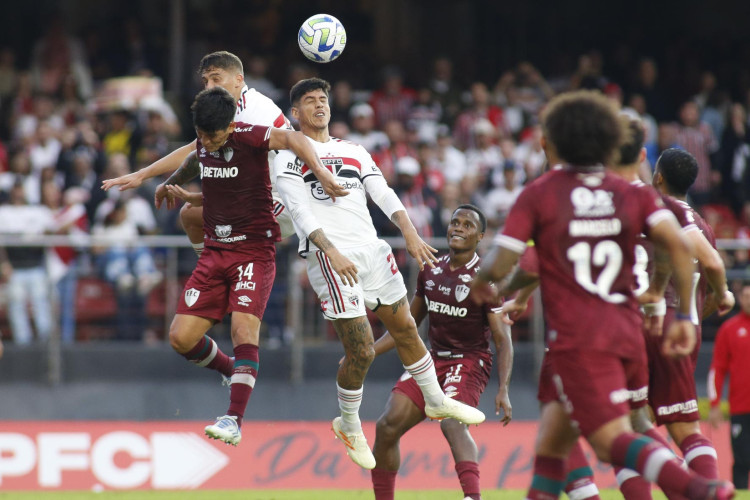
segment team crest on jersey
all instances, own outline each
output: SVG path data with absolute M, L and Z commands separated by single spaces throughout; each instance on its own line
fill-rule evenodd
M 223 151 L 222 151 L 225 162 L 229 162 L 232 159 L 233 155 L 233 148 L 229 147 L 223 148 Z
M 459 275 L 458 278 L 465 283 L 467 283 L 471 282 L 473 278 L 470 275 L 466 274 L 461 274 L 463 275 Z
M 458 285 L 455 290 L 455 296 L 458 302 L 465 300 L 469 293 L 469 287 L 465 285 Z
M 442 273 L 443 271 L 443 269 L 439 267 L 436 267 L 431 270 L 432 274 L 437 275 Z
M 348 297 L 349 303 L 356 308 L 359 308 L 359 297 L 353 295 Z
M 217 225 L 215 228 L 215 232 L 217 237 L 222 238 L 224 238 L 229 237 L 232 231 L 232 226 L 230 225 Z
M 324 164 L 334 175 L 338 175 L 344 165 L 343 159 L 339 158 L 321 158 L 321 160 Z
M 435 284 L 432 280 L 429 280 L 425 282 L 425 287 L 426 289 L 431 291 L 434 288 Z
M 194 288 L 189 288 L 185 293 L 185 302 L 188 307 L 192 307 L 198 299 L 201 292 Z

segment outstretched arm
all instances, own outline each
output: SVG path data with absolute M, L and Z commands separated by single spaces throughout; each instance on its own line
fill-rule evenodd
M 192 142 L 177 149 L 161 159 L 142 169 L 126 175 L 102 181 L 102 189 L 107 190 L 118 185 L 121 191 L 138 187 L 146 180 L 176 170 L 191 151 L 195 151 L 196 142 L 194 139 Z
M 391 220 L 400 230 L 406 242 L 406 248 L 410 255 L 416 260 L 420 270 L 424 270 L 424 265 L 426 264 L 433 268 L 438 259 L 435 254 L 437 253 L 437 249 L 427 244 L 418 234 L 405 209 L 392 213 Z
M 163 183 L 158 186 L 155 192 L 154 201 L 156 208 L 160 208 L 162 203 L 165 198 L 167 199 L 167 208 L 172 210 L 175 206 L 174 192 L 170 192 L 166 187 L 171 185 L 180 186 L 192 180 L 200 175 L 200 164 L 197 158 L 197 154 L 194 149 L 184 160 L 177 170 Z
M 273 128 L 270 133 L 269 148 L 273 150 L 282 149 L 288 149 L 294 152 L 312 171 L 325 191 L 331 198 L 334 202 L 337 196 L 345 196 L 350 193 L 339 185 L 335 180 L 332 173 L 323 165 L 314 148 L 307 138 L 300 132 Z

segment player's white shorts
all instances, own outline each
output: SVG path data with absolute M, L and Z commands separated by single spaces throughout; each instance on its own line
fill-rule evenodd
M 272 193 L 273 201 L 273 210 L 276 220 L 280 227 L 281 235 L 282 240 L 296 234 L 291 213 L 285 206 L 281 198 L 276 191 Z
M 379 239 L 376 243 L 340 250 L 342 254 L 351 260 L 357 267 L 359 282 L 352 286 L 345 285 L 334 271 L 326 255 L 320 251 L 311 252 L 306 256 L 307 264 L 308 278 L 320 301 L 324 317 L 329 320 L 358 317 L 366 315 L 365 306 L 375 310 L 378 306 L 393 304 L 405 296 L 407 292 L 402 275 L 398 269 L 390 245 Z

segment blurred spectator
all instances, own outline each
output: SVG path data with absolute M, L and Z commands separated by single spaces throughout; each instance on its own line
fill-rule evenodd
M 76 314 L 76 297 L 78 277 L 78 250 L 70 246 L 50 248 L 47 254 L 47 267 L 50 283 L 56 291 L 57 300 L 59 304 L 60 334 L 62 342 L 71 343 L 75 340 Z M 42 203 L 51 210 L 53 220 L 50 228 L 50 232 L 61 235 L 81 236 L 88 233 L 88 222 L 84 202 L 89 198 L 89 193 L 79 188 L 70 188 L 63 194 L 55 183 L 45 182 L 42 189 Z
M 54 98 L 48 95 L 42 94 L 35 94 L 31 100 L 31 109 L 22 111 L 16 118 L 13 134 L 14 139 L 26 143 L 32 138 L 37 131 L 40 121 L 47 121 L 54 131 L 58 132 L 63 130 L 65 123 L 62 117 L 56 113 L 57 104 Z
M 61 18 L 57 16 L 44 25 L 47 29 L 41 39 L 34 45 L 32 53 L 31 72 L 35 87 L 46 93 L 55 94 L 60 91 L 64 80 L 71 74 L 74 78 L 78 85 L 78 93 L 86 99 L 91 95 L 93 86 L 89 67 L 85 58 L 85 53 L 83 46 L 79 40 L 67 34 Z
M 677 144 L 695 157 L 699 168 L 697 177 L 690 191 L 690 195 L 694 204 L 699 207 L 709 202 L 712 186 L 718 184 L 720 180 L 720 175 L 718 171 L 713 171 L 709 155 L 717 150 L 718 145 L 711 129 L 706 123 L 700 121 L 698 106 L 691 100 L 682 105 L 680 112 L 680 122 L 677 126 L 675 140 Z
M 461 88 L 453 81 L 453 63 L 448 57 L 437 57 L 433 64 L 433 71 L 432 76 L 429 82 L 429 87 L 443 111 L 442 117 L 442 121 L 449 125 L 453 123 L 461 108 Z
M 346 139 L 357 144 L 361 145 L 371 154 L 375 154 L 387 148 L 390 143 L 387 135 L 383 132 L 375 129 L 374 111 L 370 105 L 366 103 L 358 103 L 351 107 L 350 112 L 351 121 L 353 130 L 349 133 Z
M 580 55 L 578 59 L 578 65 L 574 73 L 571 78 L 570 85 L 570 90 L 583 89 L 597 90 L 604 91 L 609 82 L 602 74 L 602 65 L 601 54 L 596 51 Z
M 350 113 L 354 105 L 353 95 L 351 85 L 347 80 L 339 80 L 333 84 L 330 98 L 331 122 L 340 121 L 346 122 L 351 125 L 353 123 L 348 120 L 352 117 Z
M 646 107 L 656 120 L 660 122 L 671 119 L 672 107 L 671 101 L 661 86 L 658 81 L 658 71 L 656 63 L 653 59 L 645 58 L 639 62 L 637 71 L 633 82 L 630 89 L 631 94 L 636 93 L 642 95 L 646 102 Z
M 10 160 L 10 168 L 8 172 L 0 173 L 0 200 L 10 198 L 10 193 L 14 186 L 19 185 L 22 187 L 25 201 L 26 200 L 31 204 L 36 204 L 40 202 L 40 177 L 32 174 L 31 162 L 27 153 L 21 151 L 14 154 Z
M 249 58 L 244 77 L 245 83 L 249 88 L 253 88 L 262 94 L 268 97 L 272 100 L 276 101 L 280 98 L 282 93 L 273 83 L 268 77 L 268 59 L 259 55 L 254 55 Z
M 548 84 L 538 69 L 528 61 L 524 61 L 519 64 L 516 71 L 516 75 L 515 84 L 518 90 L 518 102 L 521 108 L 533 116 L 537 116 L 545 102 L 554 97 L 554 92 Z
M 420 170 L 421 180 L 432 192 L 439 193 L 443 188 L 446 181 L 441 169 L 437 162 L 437 147 L 434 142 L 426 141 L 418 142 L 417 149 L 417 159 L 420 165 Z
M 717 87 L 717 80 L 715 74 L 710 71 L 704 71 L 700 77 L 700 87 L 697 93 L 693 96 L 692 100 L 696 103 L 701 112 L 705 109 L 712 93 L 714 93 Z
M 347 138 L 350 134 L 350 130 L 346 122 L 342 121 L 337 121 L 335 122 L 330 122 L 329 126 L 330 132 L 330 136 L 338 138 Z
M 387 148 L 373 154 L 373 157 L 376 163 L 380 168 L 385 178 L 390 185 L 395 181 L 395 166 L 398 159 L 405 156 L 416 157 L 416 152 L 412 146 L 407 140 L 406 131 L 403 124 L 397 120 L 391 120 L 385 124 L 385 130 L 389 143 Z
M 476 82 L 471 85 L 471 103 L 468 109 L 460 113 L 456 120 L 454 128 L 454 141 L 456 146 L 464 151 L 476 146 L 475 140 L 474 129 L 475 124 L 480 121 L 484 121 L 488 122 L 496 129 L 492 139 L 496 138 L 498 130 L 506 130 L 502 109 L 490 103 L 490 95 L 485 84 L 480 82 Z
M 33 172 L 38 176 L 43 169 L 51 168 L 55 169 L 61 149 L 61 143 L 55 136 L 54 131 L 48 120 L 45 119 L 38 121 L 35 136 L 29 148 L 29 157 Z
M 156 269 L 153 257 L 149 248 L 137 244 L 139 233 L 136 223 L 129 218 L 126 206 L 123 201 L 117 201 L 112 206 L 110 211 L 104 215 L 103 220 L 93 227 L 92 234 L 102 246 L 96 246 L 92 250 L 97 257 L 97 265 L 103 278 L 114 286 L 118 302 L 117 323 L 117 338 L 121 340 L 140 340 L 145 332 L 148 324 L 146 314 L 146 300 L 150 292 L 161 280 L 162 276 Z
M 524 184 L 533 180 L 542 174 L 546 163 L 546 156 L 541 144 L 541 140 L 543 133 L 540 125 L 536 125 L 530 129 L 528 135 L 522 142 L 515 147 L 513 157 L 520 162 L 524 171 L 524 176 L 525 180 L 515 179 L 520 184 Z M 504 151 L 503 153 L 504 157 L 508 158 Z
M 503 181 L 502 185 L 489 191 L 483 200 L 484 204 L 482 208 L 487 217 L 488 229 L 495 230 L 499 230 L 503 227 L 508 214 L 510 210 L 523 188 L 516 180 L 518 169 L 513 159 L 506 159 L 503 163 L 502 169 Z
M 623 108 L 623 112 L 628 113 L 634 118 L 640 119 L 641 123 L 643 124 L 645 136 L 644 141 L 644 146 L 647 152 L 647 158 L 649 165 L 654 166 L 659 155 L 658 138 L 658 125 L 655 119 L 648 112 L 646 108 L 646 102 L 642 95 L 638 94 L 633 94 L 628 98 L 627 106 Z
M 503 156 L 500 147 L 494 141 L 496 134 L 496 129 L 487 119 L 481 119 L 473 125 L 472 133 L 475 146 L 466 151 L 467 167 L 467 174 L 464 183 L 464 192 L 473 194 L 476 203 L 481 206 L 480 200 L 488 188 L 489 176 L 494 167 L 502 164 Z
M 748 128 L 746 112 L 742 104 L 736 103 L 731 106 L 728 123 L 721 139 L 718 168 L 721 174 L 721 199 L 727 203 L 738 217 L 742 216 L 743 207 L 750 198 L 750 151 L 750 132 Z
M 370 103 L 375 113 L 376 123 L 383 128 L 388 122 L 395 120 L 405 124 L 412 106 L 417 96 L 414 90 L 403 85 L 403 78 L 400 69 L 390 65 L 383 70 L 383 84 L 381 88 L 373 92 Z
M 10 47 L 0 48 L 0 102 L 4 102 L 16 89 L 19 73 L 16 67 L 15 53 Z
M 8 315 L 14 340 L 19 346 L 32 343 L 33 335 L 28 312 L 30 305 L 33 312 L 34 324 L 38 340 L 48 340 L 53 328 L 49 281 L 45 266 L 45 248 L 30 246 L 28 247 L 7 247 L 5 251 L 7 255 L 7 261 L 3 263 L 3 274 L 8 280 Z M 6 235 L 33 235 L 42 234 L 50 230 L 53 224 L 51 211 L 45 206 L 28 203 L 25 197 L 23 185 L 18 183 L 11 188 L 9 203 L 0 207 L 0 232 Z
M 504 185 L 504 174 L 502 173 L 507 160 L 512 160 L 512 163 L 517 170 L 515 180 L 516 184 L 522 185 L 527 182 L 527 175 L 524 163 L 518 160 L 519 154 L 516 142 L 510 137 L 505 137 L 499 142 L 500 151 L 503 158 L 502 164 L 498 164 L 493 167 L 493 176 L 491 184 L 491 188 L 498 187 Z
M 419 235 L 423 238 L 430 238 L 443 233 L 441 217 L 441 205 L 439 197 L 423 182 L 419 181 L 421 170 L 419 162 L 411 156 L 405 156 L 398 159 L 396 163 L 396 182 L 393 188 L 405 207 L 407 212 Z
M 467 170 L 467 165 L 465 156 L 463 152 L 453 146 L 453 140 L 448 126 L 443 124 L 438 127 L 437 134 L 437 142 L 436 161 L 447 183 L 458 185 L 464 180 Z M 457 205 L 450 204 L 448 209 Z
M 136 124 L 133 120 L 130 111 L 123 109 L 118 109 L 109 113 L 107 120 L 107 130 L 102 139 L 104 150 L 107 155 L 112 155 L 118 153 L 123 154 L 132 159 L 140 143 L 139 131 L 137 129 Z
M 439 102 L 434 99 L 432 92 L 429 88 L 421 88 L 418 92 L 416 101 L 412 107 L 407 120 L 407 124 L 410 129 L 415 131 L 418 141 L 434 142 L 437 137 L 437 128 L 441 119 L 442 113 L 442 108 Z
M 731 102 L 728 93 L 720 88 L 710 93 L 704 107 L 700 108 L 700 117 L 701 121 L 707 123 L 711 128 L 715 138 L 722 138 L 726 123 Z
M 153 234 L 157 232 L 157 228 L 151 201 L 141 196 L 139 190 L 120 191 L 115 188 L 106 192 L 106 197 L 96 209 L 94 220 L 97 224 L 101 224 L 114 209 L 115 205 L 123 205 L 126 215 L 127 223 L 133 225 L 137 230 L 139 234 Z M 117 154 L 109 157 L 108 165 L 104 177 L 111 178 L 122 176 L 130 172 L 128 159 L 122 154 Z

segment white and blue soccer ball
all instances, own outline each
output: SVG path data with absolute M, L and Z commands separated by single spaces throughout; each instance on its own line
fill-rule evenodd
M 327 14 L 317 14 L 305 20 L 300 28 L 298 34 L 298 45 L 302 52 L 309 60 L 320 63 L 327 63 L 332 61 L 339 57 L 346 45 L 346 32 L 339 20 L 332 16 Z

